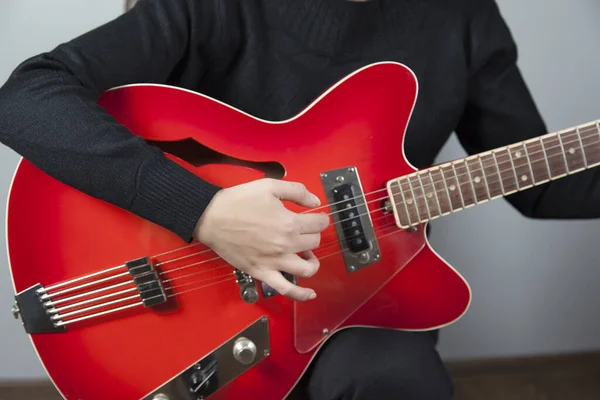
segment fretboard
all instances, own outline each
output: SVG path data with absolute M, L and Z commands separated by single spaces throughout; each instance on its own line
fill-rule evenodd
M 592 123 L 528 140 L 429 168 L 388 182 L 388 190 L 393 206 L 398 225 L 404 228 L 412 226 L 501 197 L 521 191 L 600 165 L 600 122 Z

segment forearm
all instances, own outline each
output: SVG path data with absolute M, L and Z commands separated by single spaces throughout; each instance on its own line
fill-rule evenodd
M 600 169 L 593 168 L 540 186 L 508 197 L 507 199 L 519 212 L 528 217 L 538 219 L 587 219 L 600 217 Z
M 0 141 L 13 149 L 51 176 L 92 196 L 104 200 L 173 231 L 185 240 L 190 240 L 196 222 L 218 188 L 207 183 L 163 156 L 161 152 L 117 123 L 97 102 L 99 95 L 110 87 L 133 82 L 165 82 L 173 68 L 185 53 L 190 30 L 185 1 L 173 1 L 169 7 L 162 6 L 160 1 L 146 1 L 137 10 L 111 23 L 46 53 L 26 61 L 18 67 L 0 91 Z
M 510 32 L 498 9 L 494 0 L 473 0 L 473 12 L 471 25 L 472 39 L 470 60 L 471 78 L 468 98 L 462 118 L 456 129 L 460 141 L 468 154 L 475 154 L 547 134 L 548 130 L 517 65 L 517 48 Z M 507 201 L 526 217 L 550 219 L 581 218 L 593 218 L 600 217 L 600 170 L 593 169 L 566 177 L 508 196 Z

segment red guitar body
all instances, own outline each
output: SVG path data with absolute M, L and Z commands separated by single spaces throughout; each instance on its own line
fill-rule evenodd
M 256 322 L 268 325 L 268 349 L 261 360 L 209 396 L 216 399 L 283 399 L 289 394 L 321 346 L 338 330 L 356 326 L 380 327 L 407 330 L 428 330 L 448 325 L 463 316 L 470 302 L 470 290 L 465 280 L 429 247 L 422 224 L 414 233 L 396 227 L 393 213 L 382 213 L 380 200 L 369 204 L 380 253 L 380 260 L 352 274 L 347 271 L 342 255 L 343 247 L 332 225 L 324 232 L 321 247 L 314 252 L 322 260 L 319 272 L 312 278 L 298 280 L 300 285 L 314 288 L 319 296 L 313 302 L 295 303 L 279 294 L 250 304 L 242 300 L 231 266 L 224 267 L 213 253 L 199 245 L 153 258 L 158 264 L 186 254 L 190 257 L 162 265 L 163 277 L 173 281 L 174 303 L 162 308 L 135 307 L 71 325 L 62 333 L 30 333 L 33 345 L 48 374 L 65 399 L 142 399 Z M 303 183 L 327 205 L 322 173 L 350 166 L 360 173 L 360 183 L 368 200 L 386 198 L 386 181 L 416 171 L 403 157 L 403 138 L 417 97 L 417 80 L 406 66 L 394 63 L 372 64 L 346 77 L 291 120 L 276 122 L 262 121 L 205 96 L 185 90 L 159 85 L 133 85 L 112 89 L 103 95 L 99 102 L 117 120 L 139 136 L 155 144 L 184 143 L 190 149 L 197 144 L 212 156 L 198 162 L 181 152 L 165 152 L 169 157 L 208 181 L 226 187 L 269 176 Z M 82 193 L 51 178 L 24 159 L 16 171 L 9 198 L 7 218 L 8 249 L 15 294 L 39 284 L 48 287 L 145 257 L 189 246 L 171 232 L 116 207 Z M 292 210 L 305 213 L 306 209 L 289 204 Z M 85 289 L 102 288 L 105 282 Z

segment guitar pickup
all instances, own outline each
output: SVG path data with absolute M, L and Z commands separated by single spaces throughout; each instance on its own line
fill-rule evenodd
M 352 166 L 335 170 L 321 172 L 321 180 L 331 211 L 333 222 L 344 259 L 346 269 L 350 274 L 380 260 L 380 252 L 368 206 L 356 167 Z
M 337 210 L 337 215 L 342 228 L 346 245 L 351 251 L 356 252 L 367 250 L 370 246 L 365 235 L 364 229 L 362 225 L 361 216 L 358 208 L 356 205 L 356 196 L 350 184 L 344 184 L 333 189 L 333 194 L 334 204 Z

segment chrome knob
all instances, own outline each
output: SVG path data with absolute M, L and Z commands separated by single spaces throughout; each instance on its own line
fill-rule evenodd
M 20 310 L 17 303 L 15 303 L 12 307 L 11 311 L 15 319 L 18 319 L 20 314 Z
M 249 286 L 244 289 L 242 293 L 242 297 L 245 302 L 251 304 L 255 304 L 258 299 L 258 293 L 255 286 Z
M 153 396 L 152 400 L 170 400 L 168 396 L 162 393 L 159 393 L 154 396 Z
M 239 337 L 235 342 L 233 348 L 233 355 L 236 360 L 242 364 L 247 365 L 251 364 L 255 360 L 257 352 L 256 345 L 250 339 L 243 337 Z

